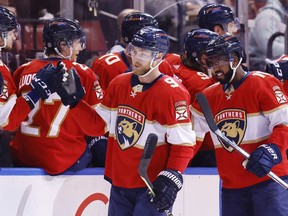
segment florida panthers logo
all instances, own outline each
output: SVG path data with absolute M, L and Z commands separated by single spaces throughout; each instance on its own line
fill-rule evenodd
M 136 144 L 143 130 L 145 122 L 145 117 L 143 114 L 136 110 L 130 107 L 123 106 L 119 106 L 118 108 L 118 112 L 116 128 L 116 138 L 119 145 L 122 150 L 124 150 L 133 146 Z
M 228 109 L 222 111 L 215 116 L 218 128 L 220 128 L 221 132 L 225 134 L 226 137 L 233 141 L 238 145 L 241 143 L 245 134 L 246 126 L 246 115 L 245 111 L 236 109 Z M 223 147 L 230 152 L 232 152 L 233 148 L 228 145 L 224 143 L 219 139 L 220 142 Z

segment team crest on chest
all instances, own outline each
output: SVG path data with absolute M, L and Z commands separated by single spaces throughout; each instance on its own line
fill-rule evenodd
M 134 109 L 130 107 L 126 106 L 119 106 L 118 108 L 118 112 L 116 126 L 116 138 L 119 145 L 122 150 L 128 149 L 129 148 L 135 145 L 143 131 L 144 126 L 145 122 L 145 115 Z
M 130 95 L 131 97 L 135 97 L 136 96 L 138 92 L 142 92 L 143 90 L 143 85 L 141 84 L 139 84 L 133 87 Z
M 226 109 L 224 110 L 223 110 L 219 113 L 215 115 L 216 124 L 223 134 L 238 145 L 242 142 L 246 130 L 247 120 L 245 111 L 238 109 Z M 232 152 L 233 148 L 226 144 L 220 139 L 219 140 L 221 144 L 227 151 Z

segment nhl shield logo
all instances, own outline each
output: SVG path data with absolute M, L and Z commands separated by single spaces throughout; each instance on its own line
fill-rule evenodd
M 116 139 L 121 149 L 124 150 L 129 148 L 135 145 L 143 131 L 144 126 L 145 122 L 145 115 L 134 109 L 130 107 L 124 106 L 119 106 L 118 108 L 118 112 L 116 126 Z
M 238 109 L 225 109 L 227 110 L 222 110 L 220 113 L 216 114 L 215 119 L 218 127 L 221 131 L 227 137 L 238 145 L 242 142 L 246 129 L 247 122 L 246 115 L 245 111 Z M 228 145 L 224 143 L 223 143 L 221 139 L 218 139 L 223 147 L 228 151 L 231 152 L 233 151 L 233 148 Z

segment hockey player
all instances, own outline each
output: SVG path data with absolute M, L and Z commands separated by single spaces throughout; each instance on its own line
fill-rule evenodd
M 183 48 L 184 52 L 181 57 L 177 54 L 166 56 L 166 61 L 170 64 L 173 72 L 177 77 L 178 81 L 182 83 L 186 88 L 190 94 L 191 98 L 191 104 L 195 99 L 196 93 L 200 92 L 207 87 L 215 83 L 213 79 L 206 75 L 207 74 L 207 69 L 204 52 L 210 40 L 217 38 L 217 34 L 209 30 L 205 29 L 194 29 L 187 33 L 184 39 L 184 46 Z M 214 150 L 212 141 L 208 132 L 200 149 L 197 154 L 193 159 L 190 164 L 192 166 L 205 166 L 214 167 L 216 166 Z M 200 147 L 198 144 L 197 147 Z
M 280 82 L 274 77 L 268 74 L 258 71 L 248 72 L 243 70 L 241 63 L 244 54 L 239 41 L 234 35 L 226 34 L 210 42 L 207 47 L 206 52 L 208 66 L 212 70 L 215 77 L 219 82 L 207 88 L 203 92 L 208 100 L 218 128 L 230 139 L 251 155 L 248 161 L 232 148 L 224 143 L 214 135 L 212 137 L 216 153 L 216 157 L 219 174 L 222 180 L 222 216 L 254 216 L 258 215 L 265 216 L 279 216 L 288 215 L 288 193 L 284 191 L 281 186 L 273 181 L 266 175 L 271 170 L 288 183 L 288 162 L 286 153 L 288 146 L 288 129 L 287 125 L 288 119 L 288 108 L 287 97 Z M 194 128 L 196 132 L 197 138 L 202 136 L 202 132 L 206 132 L 210 130 L 196 100 L 193 104 L 192 112 L 194 119 Z
M 216 3 L 211 3 L 203 6 L 198 13 L 197 18 L 198 26 L 201 28 L 210 29 L 208 30 L 213 31 L 220 35 L 227 33 L 233 34 L 237 34 L 240 28 L 240 24 L 238 19 L 234 14 L 230 7 L 227 6 L 222 4 Z
M 0 99 L 0 129 L 1 127 L 0 136 L 0 167 L 12 166 L 12 160 L 9 149 L 9 143 L 12 136 L 9 131 L 13 131 L 17 129 L 22 121 L 25 119 L 33 107 L 34 102 L 40 99 L 39 95 L 47 95 L 46 91 L 52 91 L 51 87 L 58 84 L 61 85 L 63 77 L 64 71 L 60 72 L 62 65 L 57 68 L 53 67 L 45 67 L 37 76 L 37 81 L 34 80 L 34 89 L 24 96 L 20 95 L 18 100 L 16 94 L 16 87 L 13 81 L 10 71 L 0 58 L 0 75 L 1 83 L 0 90 L 1 88 Z M 20 26 L 14 14 L 4 7 L 0 6 L 0 51 L 9 51 L 12 49 L 13 43 L 17 40 L 20 33 Z M 45 85 L 41 85 L 41 83 L 45 83 Z M 41 69 L 40 67 L 36 72 Z
M 125 17 L 130 14 L 134 12 L 139 12 L 139 10 L 130 8 L 126 8 L 120 12 L 117 17 L 117 25 L 119 28 L 119 32 L 121 33 L 122 26 L 122 22 Z M 126 42 L 125 44 L 124 39 L 122 35 L 121 35 L 119 40 L 116 40 L 114 46 L 106 53 L 111 53 L 124 51 L 126 47 Z
M 56 175 L 64 172 L 68 170 L 75 171 L 85 168 L 91 162 L 91 153 L 85 141 L 85 135 L 78 122 L 71 117 L 70 108 L 77 104 L 72 102 L 72 98 L 64 97 L 61 91 L 56 93 L 52 94 L 43 101 L 38 101 L 26 120 L 22 122 L 19 130 L 11 145 L 16 165 L 21 166 L 38 167 L 42 168 L 49 174 Z M 69 92 L 82 95 L 84 100 L 91 106 L 96 106 L 102 99 L 102 91 L 94 73 L 86 66 L 75 62 L 77 56 L 85 47 L 85 36 L 81 27 L 75 22 L 71 20 L 63 18 L 56 18 L 46 22 L 43 29 L 43 40 L 46 54 L 49 58 L 41 59 L 36 59 L 21 66 L 14 72 L 13 76 L 17 89 L 17 94 L 20 95 L 30 90 L 30 85 L 31 79 L 40 68 L 49 63 L 56 65 L 58 61 L 62 61 L 69 70 L 69 74 L 67 82 L 78 74 L 85 90 L 81 89 L 76 90 L 70 89 Z M 99 133 L 105 134 L 102 126 L 100 126 Z M 62 104 L 59 96 L 62 95 Z M 68 99 L 70 102 L 70 107 L 68 106 Z
M 112 79 L 118 75 L 123 73 L 129 69 L 131 61 L 131 58 L 128 53 L 127 46 L 131 41 L 134 34 L 144 26 L 149 26 L 158 27 L 158 22 L 150 15 L 146 13 L 140 12 L 134 12 L 129 14 L 123 19 L 121 27 L 121 34 L 125 44 L 126 44 L 126 49 L 123 51 L 112 53 L 106 54 L 98 58 L 94 61 L 92 65 L 92 69 L 98 78 L 101 88 L 105 91 Z
M 195 94 L 201 91 L 205 88 L 213 84 L 214 84 L 214 80 L 207 76 L 208 75 L 205 61 L 205 57 L 204 53 L 207 46 L 210 40 L 217 37 L 217 34 L 213 32 L 206 29 L 194 29 L 187 33 L 184 39 L 184 46 L 183 48 L 184 52 L 181 56 L 174 54 L 170 55 L 165 58 L 170 65 L 173 72 L 178 78 L 179 82 L 180 82 L 186 87 L 190 94 L 191 98 L 191 104 L 195 98 Z
M 158 22 L 149 14 L 141 12 L 134 12 L 129 14 L 123 19 L 121 27 L 121 34 L 123 39 L 126 46 L 125 50 L 123 51 L 111 53 L 101 56 L 94 61 L 92 65 L 92 69 L 95 73 L 99 80 L 101 88 L 105 91 L 112 79 L 118 75 L 126 72 L 130 70 L 131 64 L 131 57 L 129 56 L 128 45 L 131 41 L 134 34 L 143 27 L 150 26 L 158 28 Z M 163 61 L 161 65 L 161 72 L 168 75 L 173 76 L 173 74 L 168 63 Z
M 132 72 L 119 75 L 112 80 L 104 95 L 103 101 L 96 108 L 97 113 L 105 120 L 109 133 L 105 170 L 105 179 L 112 183 L 109 205 L 109 216 L 127 216 L 166 215 L 163 210 L 171 209 L 178 193 L 182 186 L 183 180 L 182 173 L 194 154 L 195 134 L 192 129 L 189 108 L 190 96 L 187 90 L 170 76 L 164 75 L 159 71 L 158 67 L 169 48 L 169 39 L 164 31 L 150 26 L 142 28 L 133 37 L 130 47 L 132 62 Z M 147 137 L 151 133 L 156 133 L 158 137 L 158 142 L 147 173 L 153 183 L 156 196 L 152 200 L 152 206 L 150 195 L 147 194 L 147 187 L 138 174 L 138 167 Z M 91 133 L 99 120 L 95 111 L 81 100 L 71 112 L 76 116 L 83 112 L 83 117 L 80 119 L 83 131 L 87 134 Z

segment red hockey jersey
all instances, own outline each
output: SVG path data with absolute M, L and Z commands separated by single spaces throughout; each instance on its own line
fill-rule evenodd
M 189 109 L 190 100 L 190 96 L 186 89 L 171 77 L 161 74 L 153 83 L 147 84 L 143 84 L 138 81 L 138 77 L 129 72 L 115 77 L 105 93 L 102 103 L 95 109 L 106 122 L 109 131 L 108 146 L 106 158 L 105 173 L 105 178 L 112 182 L 113 185 L 126 188 L 136 188 L 145 186 L 138 173 L 138 166 L 148 134 L 153 133 L 158 134 L 158 143 L 147 173 L 153 182 L 161 170 L 168 168 L 183 171 L 194 154 L 195 138 L 195 134 L 192 128 Z
M 0 71 L 2 75 L 4 83 L 4 86 L 2 94 L 0 96 L 0 127 L 5 130 L 12 130 L 12 131 L 17 129 L 22 121 L 26 118 L 28 114 L 31 110 L 28 104 L 25 100 L 25 99 L 21 97 L 17 99 L 16 92 L 16 87 L 13 80 L 10 72 L 6 65 L 0 60 Z
M 118 75 L 124 73 L 130 66 L 130 64 L 126 58 L 124 52 L 114 52 L 116 53 L 111 53 L 103 55 L 96 59 L 94 61 L 91 68 L 94 72 L 98 78 L 100 85 L 104 92 L 108 87 L 109 83 Z
M 172 70 L 175 75 L 179 81 L 181 83 L 184 85 L 190 94 L 191 98 L 191 103 L 194 101 L 196 93 L 200 92 L 207 87 L 215 83 L 213 79 L 208 77 L 205 73 L 193 70 L 193 69 L 187 67 L 181 63 L 181 59 L 179 55 L 171 54 L 165 58 L 168 63 L 169 63 Z
M 218 128 L 230 139 L 246 151 L 251 154 L 259 145 L 267 143 L 273 143 L 279 146 L 281 150 L 283 159 L 281 164 L 276 165 L 272 170 L 279 176 L 283 176 L 288 175 L 288 162 L 286 152 L 288 145 L 288 129 L 287 125 L 288 121 L 288 108 L 287 97 L 280 82 L 270 74 L 259 72 L 251 72 L 237 87 L 232 85 L 224 91 L 222 85 L 218 83 L 206 88 L 203 92 L 206 96 L 208 100 Z M 252 173 L 245 170 L 242 165 L 242 162 L 245 158 L 230 147 L 223 143 L 213 134 L 213 140 L 216 153 L 216 157 L 219 174 L 223 182 L 223 187 L 233 189 L 247 187 L 269 179 L 268 177 L 259 178 Z M 197 138 L 203 136 L 203 132 L 210 131 L 199 106 L 196 100 L 193 105 L 192 112 Z
M 57 93 L 53 93 L 49 98 L 44 101 L 40 100 L 36 103 L 35 107 L 29 114 L 27 119 L 21 123 L 21 127 L 17 133 L 15 138 L 11 144 L 14 156 L 20 161 L 20 163 L 27 166 L 44 168 L 49 174 L 58 174 L 64 171 L 77 161 L 80 156 L 82 155 L 86 148 L 85 135 L 80 126 L 76 118 L 81 118 L 80 114 L 76 117 L 71 114 L 69 106 L 64 106 L 61 102 L 60 98 Z M 83 86 L 84 86 L 86 93 L 83 99 L 91 106 L 96 106 L 101 100 L 103 96 L 101 89 L 94 73 L 87 66 L 66 60 L 63 61 L 68 69 L 74 67 L 79 75 Z M 17 94 L 21 95 L 30 90 L 29 84 L 35 75 L 42 67 L 51 62 L 56 66 L 58 59 L 50 59 L 34 60 L 18 68 L 14 73 L 14 79 L 15 83 L 18 88 Z M 99 135 L 104 135 L 103 125 L 98 128 Z

